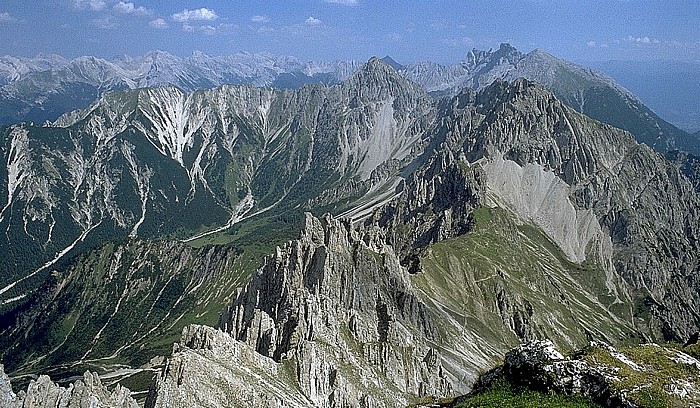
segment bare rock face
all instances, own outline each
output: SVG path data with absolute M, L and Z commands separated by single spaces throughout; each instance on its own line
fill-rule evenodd
M 452 396 L 469 390 L 480 368 L 494 365 L 494 357 L 521 341 L 550 337 L 567 346 L 582 346 L 588 338 L 626 338 L 630 336 L 679 337 L 694 326 L 697 307 L 680 310 L 697 298 L 694 284 L 682 284 L 696 272 L 697 196 L 672 165 L 625 133 L 593 121 L 569 109 L 541 86 L 520 79 L 512 84 L 498 83 L 480 93 L 466 92 L 439 107 L 439 121 L 430 132 L 426 154 L 417 158 L 391 197 L 342 219 L 305 215 L 299 238 L 276 248 L 245 287 L 239 289 L 218 320 L 219 333 L 202 328 L 188 328 L 150 399 L 157 406 L 218 406 L 216 383 L 247 400 L 240 406 L 257 406 L 249 401 L 272 406 L 288 400 L 288 405 L 331 407 L 376 407 L 406 405 L 428 396 Z M 533 378 L 545 385 L 619 402 L 624 400 L 608 388 L 610 371 L 580 359 L 570 363 L 548 343 L 510 355 L 508 368 L 515 377 Z M 506 233 L 480 242 L 491 250 L 478 252 L 488 263 L 470 264 L 467 258 L 469 233 L 477 229 L 475 211 L 487 205 L 500 208 L 488 227 Z M 534 251 L 527 264 L 520 264 L 528 248 L 509 253 L 524 242 Z M 528 228 L 507 223 L 515 218 Z M 532 228 L 544 235 L 529 235 Z M 688 251 L 673 254 L 673 247 Z M 647 296 L 650 303 L 638 305 Z
M 309 407 L 313 406 L 308 398 L 299 391 L 292 383 L 288 366 L 261 355 L 249 346 L 234 339 L 228 334 L 207 326 L 192 325 L 184 328 L 180 343 L 174 345 L 173 353 L 162 373 L 155 381 L 146 402 L 146 407 L 173 408 L 184 407 L 258 407 L 271 408 L 294 407 Z
M 408 402 L 408 398 L 429 395 L 450 395 L 454 384 L 461 388 L 465 386 L 442 367 L 442 361 L 432 346 L 440 338 L 431 313 L 417 295 L 408 274 L 391 247 L 373 238 L 371 232 L 363 235 L 348 223 L 327 216 L 320 220 L 307 213 L 300 238 L 279 248 L 276 253 L 268 258 L 256 277 L 243 289 L 221 317 L 219 326 L 260 354 L 283 364 L 291 365 L 300 389 L 315 405 L 324 407 L 389 406 Z
M 26 391 L 21 391 L 17 396 L 13 392 L 10 385 L 9 379 L 0 364 L 0 403 L 3 407 L 14 408 L 26 407 L 47 408 L 68 408 L 91 407 L 118 408 L 137 408 L 138 404 L 130 395 L 130 390 L 119 385 L 111 392 L 102 384 L 98 375 L 86 371 L 82 380 L 78 380 L 67 388 L 63 388 L 51 381 L 49 377 L 45 375 L 40 376 L 37 380 L 31 382 Z
M 518 346 L 507 353 L 503 365 L 493 370 L 481 377 L 472 394 L 477 394 L 501 378 L 515 386 L 541 391 L 570 395 L 581 395 L 592 399 L 603 406 L 631 408 L 648 405 L 649 398 L 662 406 L 682 406 L 695 407 L 700 406 L 700 384 L 697 377 L 700 372 L 700 362 L 682 351 L 654 344 L 627 347 L 618 350 L 606 344 L 593 342 L 585 349 L 570 357 L 563 356 L 550 340 L 536 340 Z
M 7 407 L 13 406 L 17 401 L 17 397 L 14 393 L 11 386 L 9 378 L 4 371 L 4 367 L 0 364 L 0 405 Z

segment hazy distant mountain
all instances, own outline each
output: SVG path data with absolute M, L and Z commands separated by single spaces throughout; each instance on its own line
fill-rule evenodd
M 20 79 L 33 72 L 51 70 L 65 65 L 69 62 L 62 57 L 54 55 L 42 55 L 32 58 L 27 58 L 8 56 L 0 56 L 0 86 Z
M 138 58 L 122 57 L 110 61 L 93 57 L 81 57 L 68 61 L 51 57 L 23 58 L 3 57 L 0 64 L 0 106 L 0 124 L 8 124 L 28 120 L 40 123 L 54 120 L 63 113 L 86 107 L 106 91 L 153 87 L 173 86 L 185 92 L 216 87 L 225 84 L 252 84 L 256 86 L 274 85 L 281 88 L 299 87 L 307 83 L 337 83 L 351 75 L 361 65 L 353 61 L 317 62 L 303 62 L 293 57 L 277 56 L 265 53 L 240 53 L 228 56 L 213 57 L 197 52 L 186 58 L 181 58 L 162 51 L 155 51 Z
M 471 50 L 460 65 L 444 66 L 430 62 L 408 65 L 404 73 L 408 78 L 420 84 L 431 93 L 438 95 L 451 95 L 466 86 L 475 89 L 481 89 L 497 79 L 512 81 L 521 76 L 540 83 L 551 89 L 564 102 L 578 111 L 601 121 L 629 131 L 639 140 L 662 152 L 679 149 L 700 154 L 700 139 L 670 124 L 644 105 L 639 98 L 607 76 L 590 68 L 560 59 L 540 50 L 535 50 L 525 55 L 508 44 L 502 44 L 499 49 L 487 51 Z
M 336 84 L 348 77 L 361 66 L 357 61 L 303 62 L 294 57 L 245 53 L 212 57 L 197 51 L 185 59 L 160 51 L 155 51 L 138 58 L 122 57 L 110 61 L 92 57 L 82 57 L 69 61 L 53 56 L 30 58 L 3 57 L 0 61 L 0 104 L 0 123 L 6 124 L 29 120 L 39 123 L 54 120 L 65 112 L 86 107 L 106 91 L 151 87 L 173 86 L 185 92 L 216 87 L 225 84 L 249 84 L 289 89 L 298 88 L 306 84 Z M 542 83 L 549 88 L 563 101 L 573 108 L 594 118 L 629 131 L 638 139 L 663 153 L 679 149 L 700 155 L 700 139 L 671 125 L 645 106 L 636 96 L 610 78 L 589 68 L 560 59 L 539 50 L 524 54 L 508 44 L 502 44 L 497 50 L 471 50 L 460 64 L 445 66 L 429 61 L 402 65 L 387 55 L 383 60 L 402 75 L 420 85 L 436 98 L 455 95 L 462 88 L 482 89 L 497 79 L 513 80 L 523 77 Z M 677 98 L 675 105 L 670 104 L 666 111 L 687 112 L 690 119 L 698 109 L 683 109 L 692 103 L 692 93 L 675 90 L 670 98 Z M 660 83 L 672 84 L 674 79 L 662 70 L 647 69 L 646 83 L 654 82 L 658 72 Z M 680 81 L 681 86 L 693 90 L 693 76 Z
M 682 129 L 694 132 L 700 130 L 700 104 L 697 99 L 700 94 L 700 63 L 673 61 L 608 61 L 606 62 L 592 62 L 587 64 L 606 73 L 635 94 L 650 108 L 668 121 Z

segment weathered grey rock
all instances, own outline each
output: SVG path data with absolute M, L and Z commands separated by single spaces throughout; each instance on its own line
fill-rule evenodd
M 321 219 L 305 214 L 299 238 L 277 248 L 223 313 L 217 326 L 257 356 L 274 365 L 291 367 L 293 387 L 315 406 L 396 406 L 427 395 L 448 396 L 468 389 L 476 374 L 475 365 L 484 367 L 513 339 L 533 339 L 549 333 L 568 346 L 582 345 L 585 338 L 629 337 L 634 326 L 658 337 L 663 323 L 680 333 L 692 326 L 693 312 L 679 319 L 669 308 L 656 310 L 650 320 L 635 319 L 620 304 L 632 306 L 645 279 L 654 290 L 684 299 L 695 299 L 688 287 L 679 291 L 668 264 L 661 269 L 639 268 L 640 264 L 620 267 L 631 247 L 670 264 L 680 259 L 663 260 L 659 248 L 644 241 L 647 236 L 693 249 L 694 207 L 697 203 L 688 184 L 671 165 L 653 151 L 634 142 L 628 134 L 590 120 L 567 108 L 544 88 L 526 81 L 517 81 L 513 84 L 498 83 L 478 95 L 467 91 L 444 106 L 425 155 L 415 159 L 414 169 L 387 203 L 346 214 L 360 223 L 326 216 Z M 477 280 L 471 268 L 458 269 L 459 278 L 441 283 L 451 272 L 426 271 L 420 263 L 430 257 L 431 246 L 468 234 L 474 226 L 473 210 L 485 204 L 497 205 L 520 222 L 538 227 L 564 253 L 557 270 L 549 264 L 511 274 L 499 269 Z M 551 374 L 541 374 L 543 382 L 556 375 L 560 388 L 604 395 L 604 385 L 582 382 L 574 375 L 581 370 L 596 378 L 607 375 L 576 363 L 560 365 L 561 356 L 546 347 L 511 367 L 520 373 L 537 368 L 528 366 L 527 360 L 548 359 Z M 228 386 L 254 396 L 277 395 L 280 386 L 267 382 L 254 391 L 244 387 L 248 376 L 235 367 Z M 201 392 L 193 383 L 188 387 L 158 389 L 155 395 L 163 401 L 189 401 Z M 201 355 L 210 347 L 210 336 L 186 334 L 182 339 Z M 624 211 L 627 224 L 636 227 L 621 238 L 608 217 Z M 677 227 L 686 221 L 692 227 L 669 235 L 657 234 L 659 219 Z M 585 262 L 595 263 L 586 276 L 569 275 L 568 265 Z M 636 200 L 650 181 L 656 190 L 675 191 L 671 198 L 658 194 Z M 500 240 L 517 243 L 525 238 L 515 227 Z M 660 204 L 677 208 L 680 213 L 669 216 L 653 209 Z M 486 332 L 492 329 L 504 339 L 487 341 Z M 207 364 L 190 359 L 185 367 L 203 367 Z M 557 303 L 567 304 L 566 311 L 550 310 Z M 176 353 L 171 362 L 179 368 L 182 354 Z M 458 261 L 440 267 L 460 266 L 458 253 L 450 255 Z M 479 326 L 479 319 L 495 326 L 491 329 Z M 654 174 L 639 177 L 641 167 Z M 684 275 L 688 277 L 695 264 L 690 262 Z M 447 284 L 444 290 L 429 284 Z M 475 310 L 462 310 L 468 302 Z M 453 292 L 468 292 L 463 298 Z
M 13 391 L 11 385 L 9 378 L 4 371 L 4 367 L 0 363 L 0 406 L 7 407 L 12 407 L 15 403 L 17 401 L 17 397 Z
M 294 407 L 311 407 L 315 405 L 293 384 L 289 365 L 280 364 L 269 358 L 261 355 L 246 344 L 235 340 L 228 334 L 210 327 L 193 325 L 184 327 L 180 343 L 174 345 L 173 355 L 169 359 L 161 374 L 157 377 L 146 401 L 146 407 L 172 408 L 207 407 L 256 407 L 271 408 Z
M 648 344 L 630 348 L 631 352 L 639 352 L 640 360 L 636 360 L 605 344 L 592 342 L 587 350 L 577 353 L 575 357 L 564 357 L 549 340 L 535 340 L 518 346 L 507 353 L 502 365 L 481 377 L 472 393 L 476 394 L 486 389 L 499 379 L 503 379 L 517 387 L 524 387 L 538 391 L 551 392 L 568 395 L 582 395 L 608 407 L 618 407 L 633 408 L 639 406 L 640 395 L 650 388 L 665 395 L 656 395 L 654 399 L 665 398 L 674 406 L 683 406 L 694 407 L 700 406 L 700 384 L 698 375 L 700 371 L 700 362 L 684 353 L 654 344 Z M 678 378 L 660 378 L 648 364 L 655 364 L 657 370 L 665 370 L 669 367 L 678 366 L 677 370 L 663 371 L 681 373 Z
M 112 408 L 138 408 L 138 404 L 130 395 L 130 390 L 118 384 L 111 393 L 101 382 L 97 374 L 86 372 L 82 380 L 78 380 L 66 388 L 61 387 L 51 381 L 47 375 L 40 375 L 37 380 L 32 380 L 26 391 L 21 391 L 17 396 L 13 393 L 7 376 L 0 364 L 0 406 L 10 408 L 22 408 L 26 407 L 41 408 L 82 408 L 89 407 Z
M 324 407 L 389 406 L 408 402 L 408 398 L 429 395 L 450 395 L 454 387 L 462 388 L 467 385 L 442 369 L 443 362 L 432 346 L 439 338 L 431 313 L 419 298 L 398 258 L 391 248 L 367 235 L 363 236 L 348 223 L 327 216 L 320 220 L 307 213 L 304 220 L 301 238 L 277 249 L 276 253 L 267 259 L 257 275 L 240 293 L 220 319 L 219 326 L 261 354 L 281 363 L 293 364 L 297 385 L 315 405 Z
M 569 395 L 582 395 L 603 403 L 607 406 L 624 407 L 637 407 L 625 398 L 624 394 L 612 388 L 612 383 L 620 380 L 615 376 L 616 370 L 610 367 L 600 366 L 592 367 L 586 361 L 566 359 L 555 347 L 551 341 L 534 340 L 520 345 L 507 353 L 503 365 L 483 376 L 475 386 L 473 394 L 477 393 L 487 388 L 496 380 L 503 378 L 515 386 L 528 388 L 540 391 L 549 391 Z
M 684 339 L 695 330 L 700 317 L 697 274 L 700 263 L 700 201 L 692 186 L 671 163 L 648 147 L 638 143 L 627 133 L 591 120 L 567 107 L 545 88 L 523 79 L 511 83 L 497 82 L 476 95 L 475 102 L 452 105 L 450 115 L 453 119 L 446 129 L 464 129 L 460 132 L 452 131 L 457 156 L 463 154 L 469 161 L 482 165 L 485 170 L 490 199 L 498 206 L 508 207 L 525 220 L 539 226 L 575 263 L 585 259 L 599 263 L 605 275 L 591 280 L 602 282 L 608 294 L 598 293 L 620 302 L 641 305 L 633 318 L 636 326 L 647 338 Z M 471 101 L 472 93 L 463 98 Z

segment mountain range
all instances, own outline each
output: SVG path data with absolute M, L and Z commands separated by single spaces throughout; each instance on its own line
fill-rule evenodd
M 338 62 L 329 78 L 288 88 L 230 84 L 207 89 L 181 89 L 210 80 L 169 68 L 152 78 L 176 78 L 183 82 L 145 88 L 104 75 L 104 85 L 124 88 L 103 93 L 88 107 L 43 124 L 24 122 L 3 127 L 4 141 L 0 153 L 1 228 L 0 348 L 5 369 L 18 385 L 44 372 L 67 382 L 82 378 L 80 387 L 98 387 L 89 369 L 135 390 L 148 406 L 393 406 L 417 403 L 428 397 L 452 397 L 469 391 L 481 372 L 495 366 L 506 351 L 519 343 L 547 338 L 571 351 L 593 340 L 606 343 L 683 341 L 699 327 L 700 198 L 691 179 L 693 153 L 660 152 L 692 144 L 693 139 L 647 112 L 639 100 L 603 76 L 537 51 L 524 55 L 506 44 L 495 52 L 471 52 L 463 64 L 447 69 L 420 69 L 374 58 L 359 66 Z M 632 128 L 629 132 L 586 115 L 612 113 L 609 117 Z M 73 65 L 48 57 L 44 63 L 57 72 Z M 120 387 L 111 398 L 129 406 Z M 308 68 L 307 77 L 332 72 Z
M 0 125 L 27 120 L 39 123 L 54 120 L 66 112 L 87 107 L 105 91 L 172 86 L 188 92 L 230 84 L 249 84 L 282 88 L 297 88 L 310 83 L 336 84 L 347 78 L 362 65 L 359 61 L 303 62 L 293 57 L 244 53 L 214 57 L 198 52 L 184 59 L 161 51 L 155 51 L 138 58 L 123 56 L 109 61 L 94 57 L 82 57 L 70 60 L 55 56 L 41 56 L 34 58 L 0 57 Z M 385 58 L 394 69 L 436 97 L 451 95 L 466 87 L 478 90 L 498 79 L 509 80 L 524 77 L 546 85 L 563 101 L 575 109 L 596 119 L 630 131 L 641 141 L 662 152 L 680 150 L 700 155 L 700 141 L 695 137 L 663 120 L 643 104 L 639 98 L 602 73 L 555 57 L 541 50 L 524 54 L 508 44 L 502 44 L 497 50 L 482 51 L 474 49 L 458 64 L 447 66 L 431 62 L 423 62 L 401 65 L 389 57 Z M 621 70 L 603 65 L 617 74 Z M 671 106 L 667 102 L 654 105 Z

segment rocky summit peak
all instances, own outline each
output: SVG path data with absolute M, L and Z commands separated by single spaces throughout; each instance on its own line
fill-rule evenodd
M 556 99 L 555 95 L 545 87 L 537 83 L 522 77 L 520 77 L 511 82 L 503 80 L 497 80 L 487 87 L 482 90 L 478 95 L 479 103 L 483 105 L 484 112 L 487 112 L 499 110 L 499 106 L 507 104 L 515 104 L 519 102 L 527 104 L 536 104 L 542 101 L 547 105 Z
M 368 61 L 361 69 L 360 71 L 371 69 L 372 70 L 378 69 L 385 70 L 389 69 L 390 70 L 394 70 L 394 69 L 390 62 L 382 58 L 377 57 L 373 55 Z
M 507 64 L 514 65 L 523 58 L 524 54 L 508 43 L 502 43 L 498 49 L 486 51 L 476 49 L 472 49 L 465 58 L 462 63 L 462 67 L 469 72 L 475 71 L 487 67 L 492 68 L 498 65 Z
M 394 60 L 391 56 L 387 55 L 381 59 L 384 62 L 389 65 L 397 71 L 400 71 L 405 70 L 405 66 L 400 64 Z
M 507 62 L 511 64 L 516 64 L 524 55 L 524 54 L 508 43 L 502 43 L 497 51 L 492 52 L 492 61 L 496 61 L 498 63 L 502 63 Z
M 423 89 L 418 85 L 405 78 L 393 67 L 385 61 L 377 57 L 373 57 L 354 74 L 343 83 L 343 88 L 357 90 L 364 89 L 372 93 L 376 93 L 383 94 L 388 93 L 394 96 L 410 94 L 423 96 L 429 98 Z

